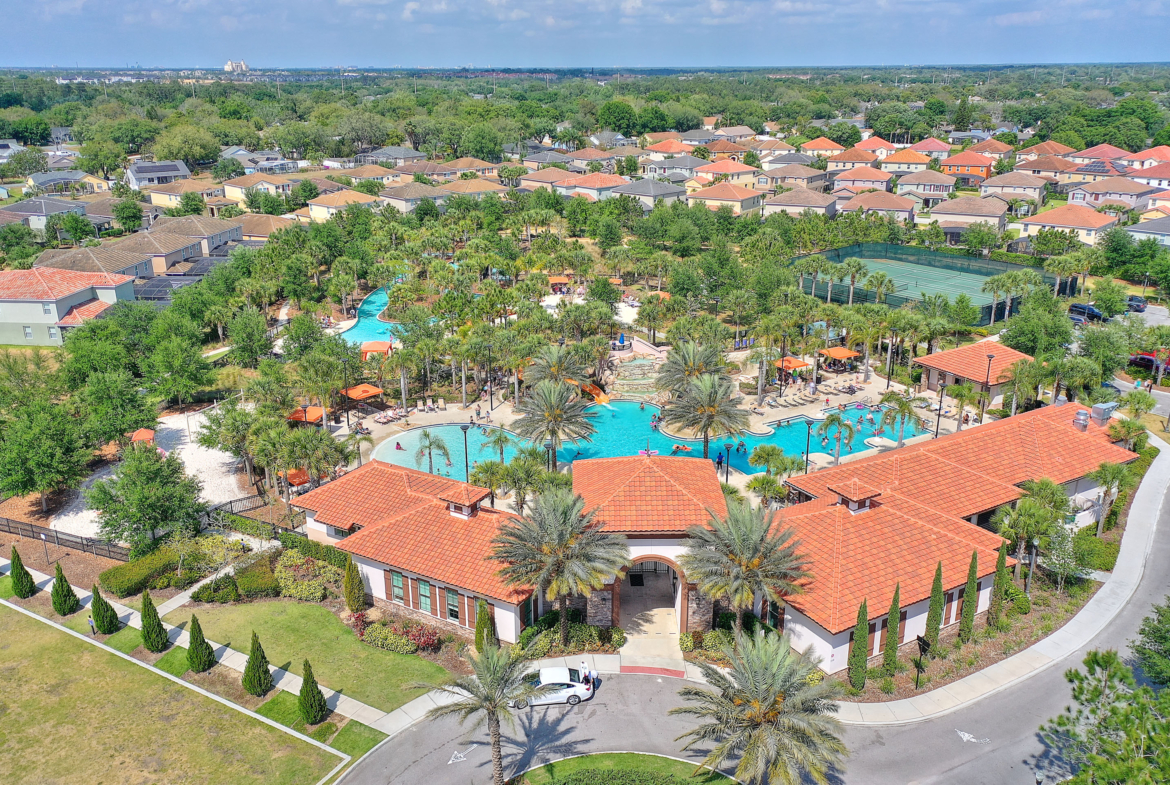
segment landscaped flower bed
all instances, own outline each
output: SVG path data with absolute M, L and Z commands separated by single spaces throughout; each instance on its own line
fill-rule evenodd
M 616 653 L 626 642 L 625 632 L 619 627 L 601 627 L 582 623 L 579 610 L 570 609 L 569 638 L 568 646 L 560 646 L 559 610 L 551 610 L 522 632 L 512 650 L 513 656 L 524 656 L 530 659 L 539 659 L 583 653 Z

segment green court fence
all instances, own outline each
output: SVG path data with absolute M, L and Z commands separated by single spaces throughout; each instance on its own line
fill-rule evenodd
M 960 273 L 988 277 L 1004 273 L 1031 269 L 1040 273 L 1047 284 L 1055 285 L 1055 277 L 1037 268 L 994 260 L 945 254 L 918 247 L 884 243 L 861 243 L 823 251 L 819 255 L 835 263 L 842 263 L 845 259 L 854 258 L 896 261 Z M 921 301 L 921 297 L 898 294 L 887 294 L 882 301 L 891 308 Z M 834 283 L 831 301 L 845 305 L 849 300 L 848 280 Z M 877 302 L 874 292 L 862 287 L 860 283 L 854 289 L 853 304 Z M 982 305 L 981 315 L 975 326 L 985 326 L 992 322 L 992 303 Z M 823 300 L 828 293 L 828 282 L 821 278 L 809 293 Z M 1061 280 L 1060 294 L 1076 294 L 1077 278 Z M 1001 299 L 996 306 L 996 321 L 1005 318 L 1006 302 Z M 1015 299 L 1013 313 L 1017 311 L 1020 297 Z M 812 289 L 811 279 L 806 278 L 807 285 Z

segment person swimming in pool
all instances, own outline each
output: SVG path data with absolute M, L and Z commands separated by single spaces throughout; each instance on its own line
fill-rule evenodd
M 396 451 L 404 451 L 404 449 L 400 443 L 401 442 L 396 442 L 396 448 L 395 446 Z

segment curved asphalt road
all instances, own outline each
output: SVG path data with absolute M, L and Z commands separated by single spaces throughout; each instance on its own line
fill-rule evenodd
M 1165 498 L 1142 579 L 1131 601 L 1087 648 L 1007 691 L 986 698 L 942 718 L 912 725 L 877 727 L 849 726 L 844 737 L 851 753 L 838 782 L 869 785 L 944 783 L 951 785 L 1035 785 L 1037 772 L 1045 775 L 1045 783 L 1058 782 L 1064 772 L 1037 735 L 1038 726 L 1060 712 L 1070 699 L 1063 671 L 1080 663 L 1086 651 L 1095 648 L 1125 649 L 1151 606 L 1170 593 L 1170 494 Z M 556 759 L 590 752 L 637 751 L 684 757 L 674 739 L 689 728 L 685 718 L 666 716 L 666 710 L 681 703 L 676 695 L 683 682 L 665 678 L 629 675 L 608 677 L 593 700 L 574 708 L 565 706 L 543 707 L 521 712 L 505 743 L 505 771 L 507 776 Z M 490 753 L 485 729 L 469 732 L 452 720 L 417 723 L 373 751 L 340 780 L 343 785 L 379 785 L 426 782 L 430 785 L 478 785 L 491 783 Z M 977 741 L 963 741 L 956 730 L 972 735 Z

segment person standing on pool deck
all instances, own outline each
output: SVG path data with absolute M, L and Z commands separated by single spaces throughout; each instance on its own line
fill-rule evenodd
M 722 470 L 723 462 L 723 454 L 719 453 L 716 459 L 715 463 L 717 471 Z

